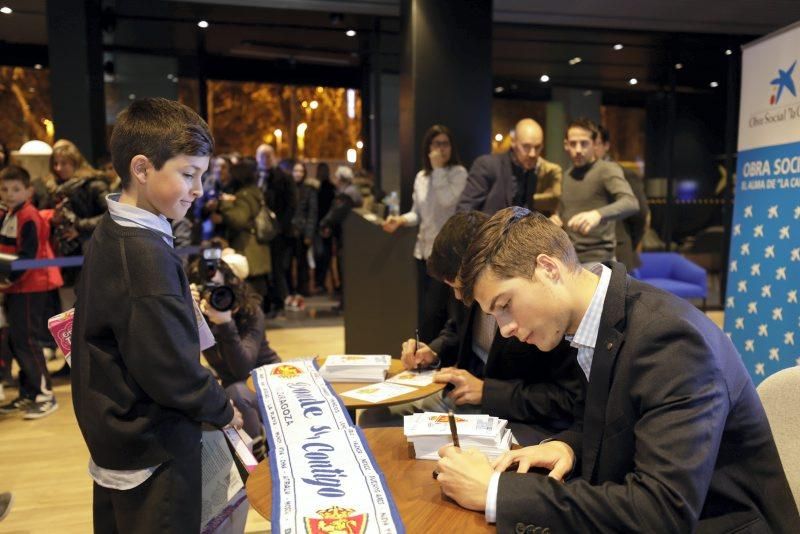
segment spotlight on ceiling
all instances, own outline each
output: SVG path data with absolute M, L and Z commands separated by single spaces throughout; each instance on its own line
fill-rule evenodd
M 683 69 L 683 64 L 681 63 L 676 63 L 674 66 L 676 70 L 680 70 Z
M 568 62 L 570 65 L 574 65 L 579 64 L 582 60 L 582 58 L 576 56 L 568 61 Z
M 354 30 L 352 29 L 345 31 L 346 36 L 351 37 L 355 37 L 357 34 L 358 33 Z
M 719 85 L 720 84 L 716 81 L 713 81 L 708 85 L 712 88 L 717 88 Z
M 618 43 L 613 46 L 613 49 L 616 51 L 622 50 L 624 48 L 623 44 L 619 43 Z
M 636 85 L 638 84 L 638 80 L 635 78 L 630 78 L 629 82 L 627 82 L 631 85 Z
M 13 13 L 13 11 L 10 7 L 4 6 L 1 8 L 0 9 L 0 13 L 2 13 L 8 15 Z
M 550 79 L 549 75 L 545 74 L 544 74 L 540 76 L 540 81 L 543 83 L 545 83 L 549 81 Z
M 199 28 L 205 29 L 209 27 L 209 23 L 205 20 L 202 20 L 197 23 L 197 24 Z

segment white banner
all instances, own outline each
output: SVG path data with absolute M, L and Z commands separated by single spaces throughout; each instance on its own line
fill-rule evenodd
M 797 298 L 800 285 L 800 115 L 800 25 L 796 24 L 745 46 L 742 59 L 742 78 L 736 189 L 725 307 L 725 329 L 740 352 L 756 385 L 767 376 L 789 366 L 800 364 L 800 305 Z
M 312 360 L 302 360 L 264 366 L 254 370 L 252 374 L 270 446 L 269 457 L 272 480 L 272 530 L 286 534 L 314 534 L 328 532 L 375 534 L 404 533 L 404 527 L 383 477 L 360 430 L 354 427 L 341 401 L 322 378 Z

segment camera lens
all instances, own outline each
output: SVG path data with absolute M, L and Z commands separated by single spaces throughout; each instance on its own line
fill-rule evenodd
M 209 303 L 215 310 L 223 312 L 231 310 L 235 304 L 235 295 L 232 289 L 226 286 L 220 286 L 212 289 L 209 296 L 208 301 Z

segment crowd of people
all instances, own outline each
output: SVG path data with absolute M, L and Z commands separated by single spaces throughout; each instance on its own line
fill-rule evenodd
M 202 193 L 185 215 L 171 220 L 160 230 L 172 236 L 176 249 L 197 245 L 222 247 L 236 253 L 225 258 L 247 264 L 238 274 L 248 295 L 258 297 L 257 306 L 249 302 L 240 311 L 264 333 L 264 320 L 304 309 L 307 296 L 326 293 L 340 300 L 333 310 L 341 310 L 341 276 L 342 222 L 350 210 L 363 205 L 365 196 L 372 197 L 369 174 L 340 165 L 331 176 L 327 162 L 316 164 L 314 177 L 309 176 L 308 165 L 300 161 L 279 161 L 273 147 L 265 144 L 256 147 L 251 157 L 236 153 L 213 155 L 202 176 Z M 11 163 L 9 151 L 3 146 L 0 162 L 0 221 L 2 225 L 0 251 L 24 259 L 48 259 L 84 255 L 92 234 L 122 190 L 122 181 L 110 157 L 98 168 L 91 165 L 72 142 L 63 139 L 54 143 L 46 176 L 31 176 L 24 167 Z M 22 414 L 29 419 L 44 417 L 59 408 L 52 390 L 51 376 L 69 376 L 69 366 L 49 374 L 46 363 L 59 350 L 47 330 L 47 319 L 73 306 L 80 267 L 52 267 L 11 272 L 0 286 L 3 303 L 0 320 L 0 403 L 0 415 Z M 19 386 L 19 396 L 6 400 L 3 385 Z M 11 374 L 13 358 L 18 362 L 20 372 L 16 381 Z M 229 374 L 220 374 L 227 388 Z M 268 230 L 257 231 L 263 222 Z M 254 315 L 256 306 L 263 317 Z
M 434 125 L 423 139 L 424 166 L 415 177 L 411 211 L 387 216 L 382 228 L 391 234 L 402 226 L 418 226 L 414 255 L 418 268 L 420 338 L 402 341 L 401 362 L 408 369 L 435 369 L 434 381 L 447 384 L 441 395 L 360 414 L 360 426 L 398 424 L 399 415 L 425 410 L 483 413 L 508 419 L 522 447 L 490 463 L 481 453 L 443 446 L 435 475 L 444 493 L 465 508 L 482 511 L 502 531 L 745 531 L 796 531 L 800 524 L 765 416 L 741 359 L 728 338 L 703 314 L 688 303 L 626 276 L 638 264 L 637 249 L 649 217 L 640 179 L 609 159 L 609 131 L 584 118 L 567 124 L 563 144 L 572 165 L 565 169 L 542 158 L 543 129 L 528 117 L 515 124 L 509 152 L 478 157 L 468 170 L 461 164 L 451 131 Z M 213 155 L 214 142 L 206 123 L 182 104 L 158 98 L 137 100 L 119 115 L 110 142 L 112 172 L 93 169 L 68 140 L 54 145 L 49 178 L 34 181 L 23 167 L 8 164 L 0 172 L 2 203 L 0 252 L 31 260 L 83 254 L 81 275 L 54 266 L 11 272 L 2 282 L 6 310 L 2 370 L 9 371 L 9 356 L 19 361 L 19 396 L 0 407 L 0 413 L 42 418 L 58 408 L 45 363 L 45 317 L 65 306 L 72 285 L 76 302 L 72 340 L 72 398 L 77 420 L 90 453 L 95 531 L 113 531 L 134 521 L 147 532 L 172 527 L 200 531 L 200 423 L 241 428 L 254 437 L 254 454 L 266 455 L 265 435 L 254 394 L 244 383 L 252 368 L 281 360 L 265 337 L 266 317 L 304 305 L 304 297 L 323 286 L 331 265 L 344 247 L 342 224 L 349 212 L 370 202 L 350 167 L 318 165 L 313 180 L 303 162 L 279 163 L 273 146 L 259 145 L 253 156 Z M 203 242 L 199 256 L 184 258 L 175 249 Z M 525 473 L 536 467 L 549 476 Z M 169 513 L 153 512 L 165 502 Z

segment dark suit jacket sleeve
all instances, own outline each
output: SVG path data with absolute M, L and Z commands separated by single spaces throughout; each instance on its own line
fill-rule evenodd
M 462 193 L 457 206 L 457 211 L 482 210 L 487 197 L 491 188 L 496 180 L 495 170 L 492 168 L 493 158 L 487 154 L 476 159 L 469 172 L 466 185 Z
M 513 531 L 518 522 L 549 528 L 554 532 L 626 531 L 671 533 L 693 531 L 701 512 L 714 468 L 729 407 L 729 392 L 719 385 L 725 383 L 720 370 L 712 365 L 709 355 L 714 349 L 705 343 L 703 337 L 689 326 L 664 325 L 657 317 L 646 329 L 648 340 L 628 339 L 629 353 L 637 355 L 624 362 L 616 361 L 615 380 L 622 380 L 629 391 L 630 404 L 617 403 L 606 411 L 603 446 L 613 448 L 615 435 L 632 431 L 634 436 L 633 470 L 619 480 L 592 485 L 584 478 L 564 484 L 535 474 L 502 474 L 498 485 L 497 522 L 498 532 Z
M 450 317 L 446 322 L 443 328 L 437 337 L 428 344 L 431 349 L 437 354 L 441 361 L 442 367 L 451 366 L 455 364 L 457 358 L 459 345 L 458 324 L 457 319 Z
M 552 354 L 541 354 L 551 362 L 549 366 L 552 371 L 535 382 L 527 381 L 523 379 L 505 380 L 486 378 L 484 384 L 482 405 L 487 413 L 509 420 L 529 423 L 546 424 L 562 422 L 557 428 L 564 428 L 572 421 L 576 401 L 586 385 L 576 360 L 574 349 L 570 349 L 567 344 L 567 348 L 556 348 Z

